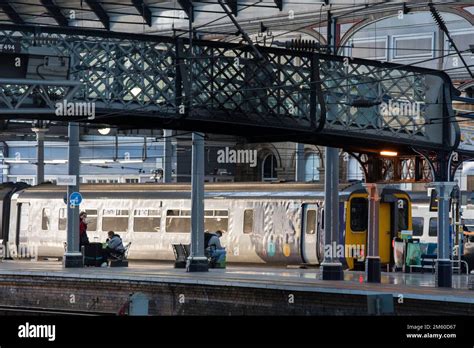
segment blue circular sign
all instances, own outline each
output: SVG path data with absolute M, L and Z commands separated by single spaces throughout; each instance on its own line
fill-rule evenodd
M 78 206 L 81 204 L 82 200 L 83 199 L 81 194 L 78 192 L 74 192 L 70 194 L 69 201 L 70 205 L 77 206 Z

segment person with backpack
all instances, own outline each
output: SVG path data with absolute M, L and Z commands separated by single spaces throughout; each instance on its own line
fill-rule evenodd
M 106 245 L 102 252 L 103 261 L 102 265 L 103 267 L 107 266 L 107 261 L 111 256 L 118 259 L 124 256 L 125 250 L 121 237 L 113 231 L 108 231 L 108 237 L 106 241 Z
M 209 249 L 211 257 L 215 260 L 215 262 L 222 265 L 226 258 L 226 252 L 225 248 L 221 246 L 220 239 L 222 236 L 222 231 L 218 230 L 209 238 L 207 245 Z

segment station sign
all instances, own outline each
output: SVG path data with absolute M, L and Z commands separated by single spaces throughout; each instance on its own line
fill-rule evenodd
M 75 186 L 77 183 L 77 177 L 74 175 L 58 175 L 56 179 L 56 184 L 60 186 Z
M 71 207 L 75 207 L 80 205 L 81 204 L 83 199 L 81 194 L 78 192 L 72 192 L 69 198 L 69 202 L 71 206 Z

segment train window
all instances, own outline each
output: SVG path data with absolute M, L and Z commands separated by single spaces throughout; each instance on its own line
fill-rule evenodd
M 166 217 L 166 233 L 189 233 L 191 230 L 191 220 L 190 216 L 191 214 L 190 210 L 182 210 L 177 209 L 173 210 L 167 210 Z
M 228 210 L 205 210 L 204 222 L 205 230 L 213 232 L 219 230 L 224 231 L 228 231 Z
M 161 216 L 161 212 L 158 210 L 138 209 L 134 211 L 134 232 L 159 232 L 160 230 Z
M 50 209 L 48 208 L 43 208 L 42 213 L 42 230 L 49 230 L 50 228 Z
M 408 218 L 409 212 L 408 207 L 409 205 L 407 200 L 405 199 L 398 199 L 397 205 L 398 211 L 398 230 L 400 231 L 409 229 L 408 228 Z
M 60 208 L 59 211 L 58 230 L 66 230 L 67 226 L 67 212 L 66 208 Z
M 316 224 L 316 210 L 312 209 L 311 210 L 307 210 L 306 215 L 306 222 L 305 233 L 308 234 L 315 234 Z
M 351 230 L 357 232 L 367 231 L 368 217 L 368 203 L 366 198 L 354 198 L 351 200 L 350 215 L 351 217 L 350 222 Z
M 412 221 L 413 229 L 413 236 L 422 236 L 423 234 L 424 218 L 420 217 L 413 217 Z
M 246 209 L 244 212 L 243 229 L 243 233 L 245 234 L 249 234 L 253 232 L 253 224 L 254 214 L 253 209 Z
M 129 210 L 111 209 L 103 209 L 102 226 L 102 231 L 126 232 L 128 230 Z
M 430 218 L 429 225 L 429 230 L 428 235 L 432 237 L 436 237 L 437 235 L 437 218 Z
M 87 215 L 87 231 L 96 231 L 97 229 L 97 221 L 98 211 L 95 209 L 86 209 L 85 211 Z

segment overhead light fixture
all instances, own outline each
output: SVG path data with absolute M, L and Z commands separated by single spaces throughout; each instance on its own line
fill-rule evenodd
M 115 162 L 113 160 L 99 159 L 91 159 L 89 160 L 81 160 L 79 161 L 83 164 L 102 164 L 111 163 Z
M 111 129 L 109 128 L 100 128 L 102 129 L 98 129 L 98 132 L 102 135 L 108 135 L 110 133 Z
M 65 164 L 69 161 L 65 159 L 56 159 L 54 160 L 45 160 L 44 163 L 47 164 Z
M 381 156 L 390 157 L 394 157 L 398 156 L 398 152 L 385 150 L 383 151 L 381 151 L 380 154 Z
M 124 164 L 139 163 L 143 163 L 143 159 L 125 159 L 123 160 L 118 160 L 119 163 Z
M 23 160 L 15 158 L 5 158 L 4 161 L 5 163 L 22 164 L 26 164 L 30 162 L 27 160 Z

